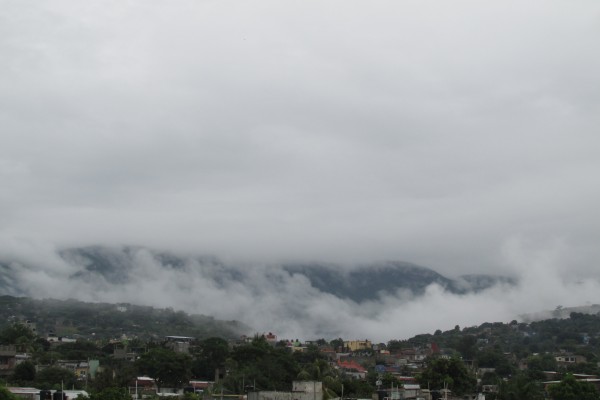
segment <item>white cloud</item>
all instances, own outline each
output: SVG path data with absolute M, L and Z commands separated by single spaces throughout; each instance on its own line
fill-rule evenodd
M 12 255 L 11 271 L 5 271 L 3 281 L 10 286 L 10 294 L 19 294 L 19 290 L 30 296 L 38 298 L 56 298 L 119 303 L 123 302 L 160 307 L 170 307 L 191 313 L 209 315 L 219 319 L 242 321 L 258 332 L 275 331 L 280 337 L 313 339 L 343 337 L 348 338 L 367 337 L 377 341 L 407 338 L 417 334 L 452 329 L 455 325 L 466 326 L 478 325 L 484 322 L 509 322 L 523 314 L 555 309 L 557 305 L 576 306 L 597 303 L 600 281 L 598 276 L 581 281 L 564 273 L 559 262 L 562 256 L 562 246 L 539 247 L 536 251 L 525 250 L 517 239 L 507 246 L 507 261 L 513 263 L 517 271 L 518 284 L 499 284 L 480 292 L 454 294 L 435 284 L 429 285 L 421 296 L 404 289 L 394 294 L 382 292 L 376 298 L 358 303 L 352 300 L 338 297 L 313 287 L 306 275 L 292 274 L 275 265 L 226 266 L 209 258 L 199 259 L 189 258 L 182 264 L 171 265 L 160 260 L 156 254 L 142 248 L 125 250 L 95 249 L 115 267 L 102 275 L 84 270 L 90 260 L 72 253 L 59 257 L 55 254 L 49 258 L 55 261 L 47 263 L 29 257 L 37 248 L 24 246 Z M 339 267 L 339 280 L 345 279 L 343 267 Z M 7 259 L 3 248 L 3 259 Z

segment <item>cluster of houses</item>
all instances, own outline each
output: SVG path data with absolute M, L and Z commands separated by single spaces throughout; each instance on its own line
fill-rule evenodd
M 426 367 L 425 363 L 427 358 L 434 355 L 438 357 L 450 357 L 453 352 L 440 349 L 434 342 L 420 347 L 405 348 L 392 352 L 388 351 L 385 345 L 377 345 L 366 339 L 345 341 L 337 348 L 333 348 L 330 344 L 314 342 L 302 342 L 298 340 L 279 340 L 275 334 L 271 332 L 263 334 L 264 339 L 273 346 L 285 346 L 295 353 L 305 351 L 313 345 L 318 345 L 319 350 L 329 361 L 332 366 L 350 377 L 357 379 L 366 379 L 368 369 L 373 368 L 380 377 L 389 374 L 402 384 L 395 387 L 383 387 L 380 380 L 373 400 L 431 400 L 442 396 L 449 399 L 454 398 L 448 390 L 435 393 L 417 383 L 415 376 Z M 190 381 L 185 388 L 157 388 L 154 380 L 148 377 L 139 377 L 130 383 L 129 392 L 136 398 L 150 395 L 177 396 L 186 391 L 197 393 L 211 392 L 214 382 L 200 381 Z M 252 392 L 247 395 L 247 400 L 323 400 L 323 390 L 321 382 L 303 382 L 294 382 L 292 392 Z M 98 360 L 55 360 L 54 365 L 70 370 L 81 380 L 93 379 L 101 368 Z M 10 375 L 16 366 L 30 358 L 31 355 L 12 346 L 0 346 L 0 377 Z M 50 399 L 44 397 L 39 390 L 32 388 L 9 388 L 12 392 L 27 400 L 64 400 L 64 396 L 74 399 L 76 393 L 59 392 L 59 399 L 52 397 L 57 392 L 52 392 Z M 145 349 L 136 349 L 128 347 L 126 341 L 115 340 L 110 342 L 114 358 L 135 361 Z M 195 339 L 187 336 L 165 336 L 164 343 L 176 352 L 189 353 Z M 559 367 L 586 362 L 583 356 L 562 352 L 554 355 Z M 498 391 L 498 387 L 494 385 L 483 385 L 480 394 L 459 398 L 483 400 L 487 393 L 494 393 Z M 45 338 L 53 347 L 76 341 L 72 338 L 60 337 L 50 333 Z M 575 378 L 595 384 L 600 390 L 600 380 L 596 376 L 579 374 Z M 478 368 L 465 362 L 480 378 L 487 372 L 495 372 L 489 368 Z M 557 383 L 556 372 L 548 372 L 546 385 Z M 234 346 L 252 341 L 254 337 L 243 337 L 229 344 Z M 520 363 L 519 368 L 526 369 L 528 365 Z M 37 366 L 38 370 L 45 366 Z

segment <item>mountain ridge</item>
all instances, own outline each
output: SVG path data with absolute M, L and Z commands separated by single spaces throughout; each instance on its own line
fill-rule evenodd
M 421 296 L 429 285 L 436 284 L 453 294 L 461 294 L 481 291 L 498 284 L 513 285 L 517 282 L 510 277 L 486 275 L 464 275 L 454 279 L 446 277 L 432 269 L 412 263 L 401 261 L 382 261 L 384 262 L 365 263 L 349 268 L 339 265 L 314 262 L 310 263 L 291 263 L 270 266 L 265 270 L 273 273 L 265 273 L 265 280 L 275 288 L 281 279 L 281 274 L 304 277 L 314 289 L 341 299 L 347 299 L 359 303 L 376 300 L 385 295 L 396 295 L 401 292 L 416 296 Z M 152 264 L 153 268 L 182 273 L 201 271 L 203 279 L 220 288 L 235 283 L 243 284 L 249 273 L 249 269 L 226 264 L 214 257 L 183 257 L 169 252 L 155 252 L 142 247 L 131 247 L 114 248 L 99 246 L 84 247 L 64 249 L 58 252 L 59 257 L 74 270 L 66 276 L 70 283 L 84 282 L 90 284 L 97 283 L 99 287 L 110 285 L 123 285 L 130 284 L 140 277 L 135 265 L 142 264 Z M 13 295 L 30 295 L 11 274 L 11 265 L 24 265 L 15 260 L 4 260 L 0 265 L 3 273 L 0 278 L 0 293 Z M 38 268 L 43 271 L 43 266 L 28 266 L 28 268 Z

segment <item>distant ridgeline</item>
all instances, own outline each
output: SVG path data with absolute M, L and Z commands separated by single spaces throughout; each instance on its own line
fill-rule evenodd
M 453 293 L 477 292 L 498 284 L 514 285 L 515 281 L 508 277 L 485 275 L 464 275 L 452 280 L 429 268 L 401 261 L 390 261 L 349 266 L 319 263 L 275 265 L 266 266 L 260 289 L 281 292 L 281 276 L 303 275 L 313 287 L 325 293 L 357 302 L 376 300 L 383 295 L 395 295 L 400 291 L 412 296 L 423 294 L 428 285 L 437 284 Z M 214 287 L 221 288 L 237 283 L 247 286 L 252 284 L 250 268 L 226 264 L 214 257 L 186 257 L 134 247 L 111 248 L 96 246 L 61 250 L 59 256 L 67 264 L 78 270 L 66 278 L 70 282 L 98 283 L 98 285 L 113 285 L 122 287 L 140 278 L 140 254 L 163 270 L 179 273 L 202 274 L 202 279 L 210 281 Z M 0 260 L 0 293 L 16 296 L 38 297 L 19 277 L 16 270 L 21 265 L 34 270 L 42 266 L 27 265 L 16 260 Z
M 41 334 L 52 332 L 57 336 L 109 338 L 119 337 L 123 335 L 130 337 L 135 336 L 142 339 L 161 339 L 176 332 L 182 335 L 204 338 L 215 336 L 227 338 L 236 338 L 252 330 L 238 321 L 222 321 L 206 316 L 188 314 L 168 308 L 164 309 L 126 304 L 90 303 L 73 300 L 62 301 L 49 299 L 37 300 L 29 298 L 8 296 L 0 296 L 0 329 L 12 322 L 29 320 L 35 322 L 36 330 Z
M 540 321 L 548 319 L 565 319 L 570 318 L 572 313 L 600 315 L 600 304 L 591 304 L 589 305 L 570 307 L 557 306 L 554 310 L 546 310 L 534 313 L 520 315 L 519 320 L 527 323 L 529 322 Z
M 380 295 L 393 295 L 399 290 L 406 290 L 412 295 L 422 295 L 427 287 L 432 284 L 438 284 L 452 293 L 463 294 L 469 292 L 477 292 L 499 284 L 513 285 L 517 283 L 511 278 L 501 276 L 481 275 L 464 275 L 455 280 L 447 278 L 431 269 L 406 262 L 391 261 L 363 265 L 340 272 L 339 266 L 323 264 L 301 264 L 287 265 L 283 268 L 291 273 L 306 275 L 314 287 L 320 290 L 334 295 L 340 298 L 346 298 L 359 302 L 376 299 Z

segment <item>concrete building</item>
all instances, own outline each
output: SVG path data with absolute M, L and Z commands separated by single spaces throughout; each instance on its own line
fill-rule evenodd
M 367 340 L 355 340 L 351 341 L 345 341 L 343 346 L 353 352 L 356 351 L 366 350 L 370 350 L 372 349 L 372 345 L 371 341 Z
M 190 346 L 191 342 L 195 339 L 194 337 L 178 336 L 165 336 L 166 346 L 172 350 L 179 353 L 189 354 Z
M 323 400 L 323 391 L 322 382 L 314 381 L 293 381 L 292 392 L 264 391 L 249 392 L 247 398 L 249 400 Z

